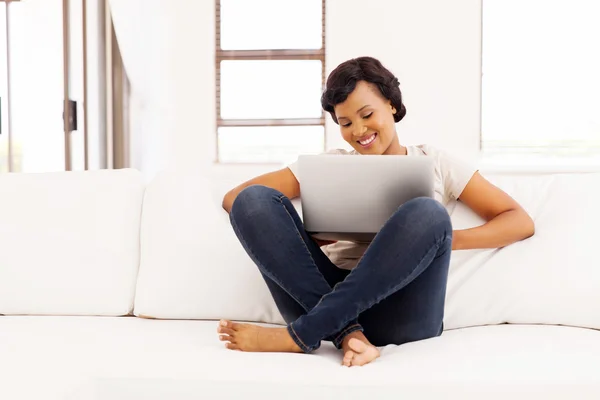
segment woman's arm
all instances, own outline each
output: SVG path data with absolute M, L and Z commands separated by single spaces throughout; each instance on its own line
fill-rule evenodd
M 225 195 L 221 206 L 229 213 L 236 197 L 246 187 L 257 184 L 269 187 L 279 191 L 290 199 L 300 196 L 300 187 L 298 182 L 294 175 L 289 168 L 286 168 L 265 174 L 252 179 L 241 184 L 231 190 Z
M 483 226 L 462 230 L 454 230 L 453 235 L 452 250 L 458 250 L 503 247 L 532 236 L 535 231 L 534 222 L 524 209 L 509 195 L 489 182 L 482 176 L 476 172 L 460 195 L 459 200 L 464 203 L 476 213 L 487 221 Z

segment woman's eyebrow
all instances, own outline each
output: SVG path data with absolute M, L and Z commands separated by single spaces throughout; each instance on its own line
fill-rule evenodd
M 369 105 L 364 105 L 364 106 L 360 108 L 360 109 L 356 111 L 356 115 L 357 114 L 365 108 L 371 106 Z M 338 120 L 343 119 L 349 119 L 346 117 L 342 116 L 338 116 L 337 118 Z

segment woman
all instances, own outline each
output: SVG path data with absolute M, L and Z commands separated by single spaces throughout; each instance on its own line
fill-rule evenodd
M 311 352 L 319 347 L 321 340 L 328 340 L 343 351 L 342 365 L 353 366 L 368 364 L 379 356 L 378 346 L 405 343 L 438 336 L 442 333 L 445 295 L 451 250 L 502 247 L 534 235 L 534 223 L 520 205 L 508 195 L 484 179 L 476 170 L 429 146 L 404 146 L 400 144 L 395 125 L 406 115 L 397 78 L 376 59 L 363 57 L 344 62 L 330 74 L 321 100 L 322 106 L 339 126 L 344 139 L 355 151 L 334 150 L 339 154 L 405 155 L 416 156 L 428 155 L 434 158 L 436 166 L 435 199 L 416 198 L 398 208 L 371 243 L 319 242 L 308 236 L 290 200 L 300 195 L 295 163 L 286 168 L 260 176 L 242 184 L 226 194 L 223 203 L 238 238 L 261 272 L 280 312 L 288 324 L 286 328 L 269 328 L 221 320 L 217 330 L 228 349 L 246 351 Z M 483 226 L 453 232 L 446 206 L 459 199 L 487 221 Z

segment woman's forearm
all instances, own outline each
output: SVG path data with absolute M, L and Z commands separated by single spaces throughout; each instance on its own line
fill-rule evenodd
M 525 211 L 521 210 L 511 210 L 500 214 L 483 225 L 473 228 L 462 230 L 454 230 L 453 235 L 452 250 L 458 250 L 492 248 L 500 248 L 532 236 L 535 230 L 533 221 Z

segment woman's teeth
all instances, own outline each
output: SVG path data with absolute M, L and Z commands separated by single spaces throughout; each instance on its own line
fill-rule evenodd
M 359 143 L 364 146 L 365 146 L 371 143 L 375 138 L 377 134 L 376 133 L 363 140 L 360 140 Z

